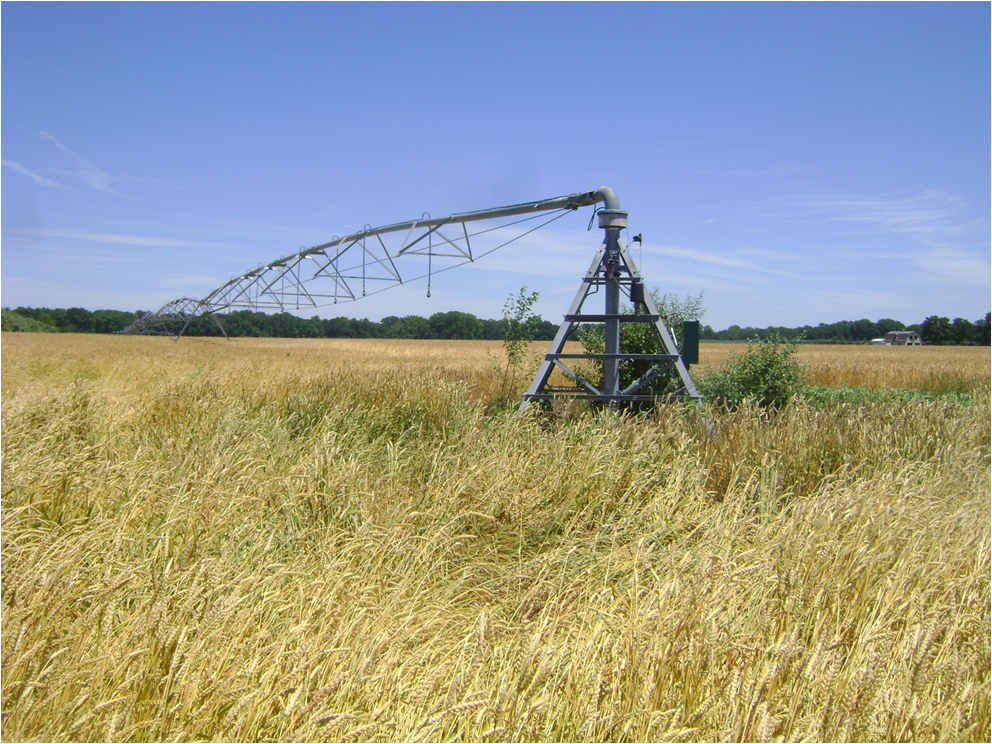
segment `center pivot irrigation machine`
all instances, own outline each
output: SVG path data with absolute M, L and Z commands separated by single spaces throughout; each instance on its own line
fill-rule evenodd
M 684 333 L 681 354 L 620 234 L 627 225 L 628 212 L 621 210 L 616 192 L 607 186 L 597 190 L 533 202 L 432 218 L 426 212 L 420 219 L 364 230 L 291 254 L 232 279 L 202 299 L 180 298 L 135 321 L 121 333 L 177 333 L 177 340 L 195 317 L 241 310 L 297 310 L 353 301 L 426 276 L 429 298 L 432 275 L 478 259 L 582 207 L 604 204 L 593 212 L 606 234 L 532 383 L 522 399 L 521 412 L 532 402 L 561 398 L 595 401 L 611 404 L 701 398 L 685 365 L 697 362 L 698 334 Z M 621 328 L 629 323 L 648 324 L 658 345 L 658 353 L 621 353 Z M 565 345 L 574 332 L 584 324 L 601 324 L 605 343 L 603 353 L 565 353 Z M 585 361 L 602 363 L 602 381 L 594 384 L 567 365 Z M 638 362 L 648 370 L 621 389 L 621 361 Z M 584 312 L 586 299 L 603 289 L 605 307 L 602 313 Z M 400 273 L 415 258 L 427 262 L 427 273 Z M 551 385 L 554 369 L 561 369 L 574 385 Z M 393 233 L 405 233 L 398 247 L 383 238 Z M 621 295 L 629 299 L 635 312 L 621 312 Z M 485 221 L 487 226 L 470 232 L 469 223 Z M 667 380 L 664 390 L 654 390 L 656 380 Z M 554 215 L 532 227 L 531 223 L 549 212 Z

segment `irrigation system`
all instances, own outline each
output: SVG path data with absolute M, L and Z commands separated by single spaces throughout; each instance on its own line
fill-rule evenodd
M 127 334 L 176 333 L 177 340 L 197 316 L 212 316 L 224 332 L 217 316 L 237 310 L 270 311 L 297 311 L 353 301 L 426 277 L 428 298 L 433 275 L 474 261 L 582 207 L 597 206 L 593 215 L 605 235 L 520 407 L 521 412 L 532 402 L 560 398 L 598 401 L 612 405 L 700 397 L 674 339 L 645 285 L 644 280 L 621 236 L 628 217 L 612 187 L 542 200 L 433 218 L 425 212 L 419 219 L 362 230 L 285 256 L 233 278 L 201 299 L 181 297 L 138 319 L 121 332 Z M 621 353 L 622 328 L 629 323 L 647 323 L 652 330 L 660 352 L 649 354 Z M 565 352 L 566 343 L 583 324 L 600 324 L 605 334 L 602 354 Z M 621 388 L 620 365 L 622 361 L 648 362 L 645 373 Z M 584 360 L 602 370 L 602 380 L 593 382 L 576 370 Z M 605 302 L 601 313 L 584 309 L 588 298 L 601 292 Z M 621 296 L 629 300 L 635 312 L 621 312 Z M 565 384 L 551 380 L 556 369 L 564 373 Z M 653 382 L 667 380 L 666 388 L 659 392 Z

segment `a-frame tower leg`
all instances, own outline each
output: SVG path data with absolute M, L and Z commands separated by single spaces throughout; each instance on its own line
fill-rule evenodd
M 632 257 L 620 238 L 620 230 L 626 227 L 627 213 L 617 209 L 604 209 L 599 212 L 599 221 L 606 234 L 604 241 L 592 262 L 553 341 L 521 403 L 520 412 L 524 411 L 532 401 L 558 398 L 597 401 L 613 405 L 628 402 L 652 402 L 682 398 L 699 401 L 700 397 L 675 343 L 651 296 L 645 289 L 643 279 Z M 634 322 L 650 324 L 660 350 L 658 354 L 623 354 L 620 345 L 623 325 Z M 603 354 L 565 353 L 564 347 L 573 331 L 583 323 L 600 323 L 604 325 L 605 348 Z M 603 387 L 599 389 L 568 366 L 564 360 L 601 360 L 604 366 Z M 648 372 L 621 391 L 619 368 L 621 360 L 649 361 L 653 363 Z M 658 376 L 671 369 L 677 374 L 681 385 L 662 396 L 638 392 Z M 603 314 L 583 314 L 583 305 L 591 293 L 598 292 L 600 287 L 604 288 L 605 306 Z M 557 367 L 576 383 L 569 387 L 550 385 L 550 378 Z M 626 295 L 640 312 L 633 314 L 620 312 L 620 295 Z

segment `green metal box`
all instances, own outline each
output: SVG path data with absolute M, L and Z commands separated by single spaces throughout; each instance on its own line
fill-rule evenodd
M 682 325 L 682 334 L 680 346 L 680 351 L 683 361 L 687 365 L 698 364 L 699 360 L 700 321 L 684 321 Z

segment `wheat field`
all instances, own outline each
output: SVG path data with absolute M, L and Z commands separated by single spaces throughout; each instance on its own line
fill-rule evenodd
M 2 740 L 457 741 L 645 741 L 756 740 L 986 741 L 990 740 L 990 354 L 982 349 L 802 347 L 799 352 L 816 384 L 971 389 L 972 396 L 814 405 L 800 400 L 775 413 L 746 406 L 705 419 L 692 407 L 667 406 L 645 417 L 574 411 L 516 417 L 499 407 L 501 347 L 482 342 L 182 339 L 3 333 L 2 341 Z M 735 347 L 703 344 L 702 363 L 717 366 Z
M 796 358 L 806 366 L 808 381 L 812 384 L 831 387 L 904 388 L 923 390 L 938 393 L 975 388 L 988 388 L 990 384 L 990 356 L 988 347 L 831 345 L 803 344 L 797 347 Z M 700 360 L 704 368 L 708 365 L 717 369 L 733 354 L 740 353 L 745 345 L 733 343 L 702 343 L 700 351 Z

